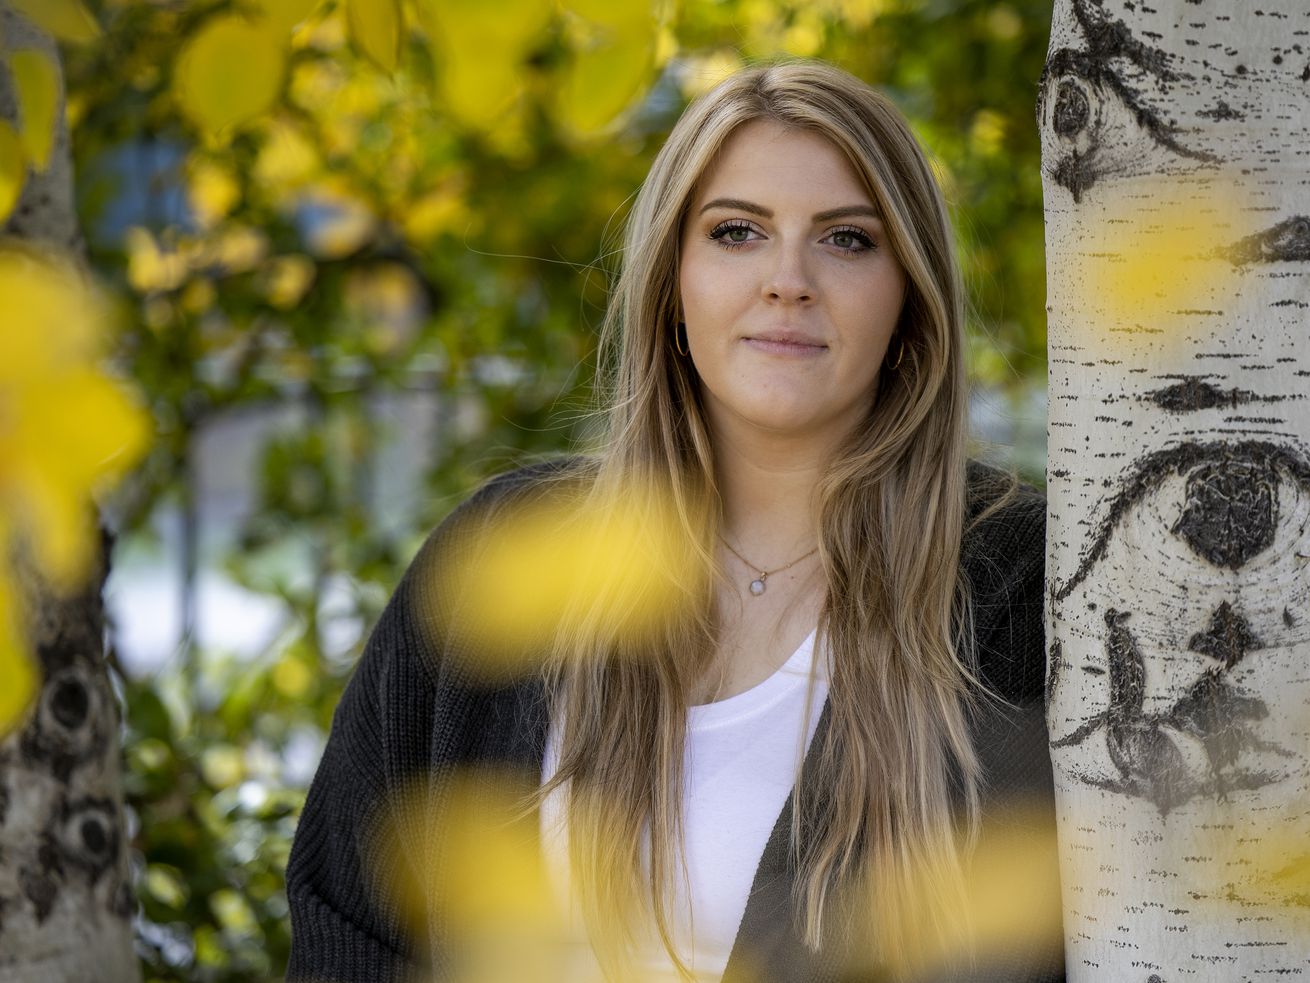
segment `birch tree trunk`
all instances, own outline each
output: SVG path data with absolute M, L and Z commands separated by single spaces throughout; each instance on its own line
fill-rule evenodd
M 1310 1 L 1290 0 L 1057 0 L 1040 102 L 1047 235 L 1050 386 L 1049 453 L 1048 714 L 1058 790 L 1067 959 L 1071 981 L 1238 981 L 1310 972 L 1310 401 Z
M 106 569 L 95 571 L 85 591 L 77 597 L 54 597 L 20 558 L 29 633 L 41 664 L 43 686 L 28 724 L 0 742 L 0 983 L 85 983 L 133 983 L 140 978 L 134 950 L 131 917 L 136 907 L 128 873 L 128 844 L 123 824 L 118 711 L 104 663 L 104 617 L 100 594 Z M 70 153 L 61 95 L 55 144 L 50 165 L 44 173 L 30 174 L 22 195 L 2 234 L 77 256 L 82 249 L 73 204 Z M 57 60 L 54 42 L 0 1 L 0 35 L 7 50 L 41 49 Z M 16 122 L 16 101 L 11 77 L 0 67 L 0 118 Z

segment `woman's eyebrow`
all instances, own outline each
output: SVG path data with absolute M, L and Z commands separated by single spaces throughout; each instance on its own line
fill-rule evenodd
M 881 216 L 877 209 L 870 205 L 861 204 L 844 206 L 815 213 L 812 217 L 813 222 L 822 222 L 844 217 L 863 216 L 880 220 Z M 714 208 L 724 208 L 745 211 L 766 218 L 773 218 L 773 210 L 743 199 L 727 198 L 716 198 L 703 206 L 698 213 L 702 214 Z

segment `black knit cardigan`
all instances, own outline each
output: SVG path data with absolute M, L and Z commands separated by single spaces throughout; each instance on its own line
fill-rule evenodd
M 495 686 L 468 676 L 452 633 L 440 629 L 453 615 L 453 603 L 432 571 L 454 567 L 469 545 L 468 530 L 482 523 L 507 501 L 530 490 L 560 464 L 519 470 L 492 480 L 441 524 L 422 547 L 374 628 L 334 716 L 331 732 L 296 831 L 287 871 L 287 894 L 293 924 L 288 981 L 398 981 L 448 979 L 439 940 L 441 928 L 430 922 L 426 938 L 416 938 L 371 846 L 383 824 L 417 844 L 425 834 L 410 814 L 397 815 L 395 791 L 423 782 L 432 808 L 439 810 L 448 775 L 471 766 L 517 767 L 524 782 L 538 782 L 548 722 L 541 683 L 532 679 Z M 961 560 L 972 590 L 978 663 L 985 685 L 1010 705 L 986 701 L 971 723 L 985 772 L 984 815 L 1011 815 L 1010 805 L 1023 800 L 1037 824 L 1054 822 L 1052 779 L 1043 709 L 1045 658 L 1043 615 L 1045 499 L 1023 486 L 1002 508 L 967 530 Z M 832 952 L 811 952 L 801 941 L 791 894 L 795 872 L 789 842 L 792 801 L 788 798 L 765 846 L 723 980 L 727 983 L 871 983 L 878 973 L 846 974 Z M 948 973 L 949 982 L 1054 983 L 1065 978 L 1059 943 L 1000 953 L 970 970 Z M 970 516 L 975 517 L 1003 482 L 994 470 L 969 464 Z M 1054 850 L 1033 856 L 1031 863 L 1055 869 Z M 829 716 L 825 707 L 811 749 L 820 747 Z M 804 783 L 813 763 L 807 758 L 800 780 Z

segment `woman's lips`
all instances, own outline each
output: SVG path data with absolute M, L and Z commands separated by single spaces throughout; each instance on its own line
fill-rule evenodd
M 789 356 L 812 356 L 827 351 L 827 346 L 817 342 L 781 337 L 762 337 L 747 337 L 742 340 L 751 348 L 769 354 Z

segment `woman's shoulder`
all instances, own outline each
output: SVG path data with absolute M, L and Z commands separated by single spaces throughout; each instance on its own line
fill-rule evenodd
M 537 460 L 493 475 L 482 481 L 464 500 L 454 507 L 428 537 L 428 545 L 441 541 L 453 533 L 483 526 L 503 510 L 522 505 L 569 488 L 575 488 L 594 466 L 594 459 L 581 455 L 562 455 Z

